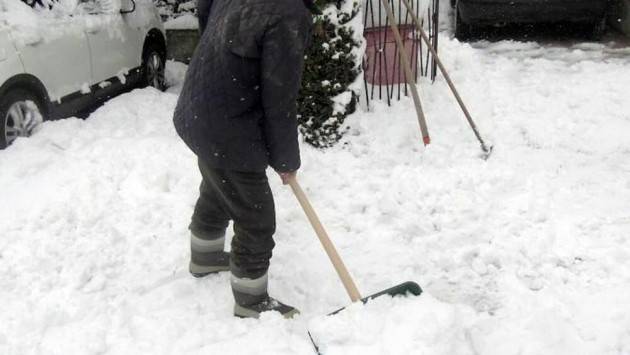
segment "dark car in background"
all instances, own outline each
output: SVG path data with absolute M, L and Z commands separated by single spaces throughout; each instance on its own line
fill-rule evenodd
M 451 4 L 455 9 L 454 15 L 455 19 L 455 37 L 461 40 L 468 39 L 478 27 L 501 26 L 508 24 L 562 23 L 580 24 L 588 26 L 592 38 L 597 39 L 602 35 L 606 27 L 606 11 L 608 7 L 608 0 L 451 0 Z

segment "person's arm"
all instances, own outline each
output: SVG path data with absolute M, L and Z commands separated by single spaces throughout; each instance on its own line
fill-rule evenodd
M 300 166 L 300 159 L 297 126 L 297 97 L 301 82 L 305 48 L 307 41 L 311 34 L 311 23 L 307 16 L 282 16 L 270 24 L 265 33 L 262 42 L 261 77 L 262 101 L 264 113 L 264 121 L 263 128 L 269 156 L 269 165 L 275 170 L 280 173 L 296 171 Z
M 197 3 L 197 13 L 199 24 L 199 31 L 202 35 L 206 27 L 210 11 L 210 10 L 213 0 L 198 0 Z

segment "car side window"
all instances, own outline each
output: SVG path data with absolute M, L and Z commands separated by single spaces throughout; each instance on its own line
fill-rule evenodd
M 96 0 L 79 0 L 78 4 L 78 8 L 83 12 L 93 14 L 103 13 L 101 6 L 100 1 Z
M 78 0 L 78 7 L 80 11 L 85 13 L 92 14 L 110 14 L 116 12 L 116 9 L 119 9 L 120 5 L 114 0 Z
M 58 0 L 21 0 L 22 2 L 31 7 L 35 9 L 44 10 L 52 10 L 55 5 L 57 4 Z
M 51 18 L 60 19 L 75 15 L 77 10 L 79 9 L 79 3 L 84 0 L 20 0 L 25 4 L 33 8 L 36 15 Z
M 38 5 L 43 6 L 43 4 L 41 0 L 22 0 L 22 2 L 23 2 L 31 7 L 34 7 Z

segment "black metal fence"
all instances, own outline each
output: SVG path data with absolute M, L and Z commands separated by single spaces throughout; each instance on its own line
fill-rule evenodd
M 393 101 L 408 95 L 408 88 L 402 67 L 401 52 L 396 43 L 390 28 L 390 22 L 380 0 L 364 0 L 364 35 L 367 43 L 365 56 L 363 61 L 365 94 L 363 95 L 368 107 L 371 100 L 386 100 L 390 106 Z M 387 0 L 392 10 L 407 51 L 416 80 L 421 76 L 434 80 L 436 75 L 436 63 L 415 27 L 411 16 L 408 12 L 402 0 Z M 437 51 L 438 43 L 439 0 L 409 0 L 416 15 L 420 20 L 430 39 L 431 44 Z

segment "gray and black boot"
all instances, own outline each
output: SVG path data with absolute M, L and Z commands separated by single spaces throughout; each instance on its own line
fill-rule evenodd
M 189 271 L 193 276 L 198 278 L 224 271 L 230 271 L 229 259 L 230 260 L 229 254 L 224 251 L 225 235 L 212 239 L 207 239 L 201 238 L 192 233 L 191 234 L 191 260 L 189 266 Z
M 231 284 L 235 300 L 234 315 L 241 318 L 259 318 L 262 312 L 273 311 L 277 311 L 285 318 L 291 318 L 300 313 L 298 310 L 291 306 L 284 304 L 269 296 L 267 292 L 268 277 L 267 273 L 260 277 L 255 279 L 245 278 L 239 278 L 232 272 Z

